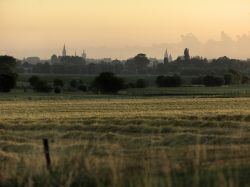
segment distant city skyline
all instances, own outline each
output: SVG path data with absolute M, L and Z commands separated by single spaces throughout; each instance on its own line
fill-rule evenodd
M 250 0 L 244 0 L 239 1 L 233 0 L 191 0 L 187 1 L 179 0 L 128 0 L 124 1 L 120 0 L 52 0 L 0 0 L 0 54 L 8 54 L 20 58 L 31 56 L 38 56 L 42 58 L 48 58 L 53 54 L 59 54 L 64 43 L 68 46 L 68 52 L 72 54 L 76 52 L 80 55 L 84 48 L 89 58 L 101 58 L 108 57 L 122 59 L 126 59 L 135 55 L 141 51 L 151 57 L 163 58 L 164 53 L 167 47 L 174 58 L 182 53 L 183 48 L 189 48 L 192 55 L 200 55 L 205 57 L 212 58 L 225 55 L 234 58 L 249 58 L 250 40 Z M 219 33 L 223 31 L 225 32 L 220 37 Z
M 141 46 L 137 45 L 133 46 L 116 47 L 112 46 L 94 46 L 78 48 L 72 44 L 68 44 L 63 42 L 55 48 L 49 46 L 45 48 L 33 48 L 31 53 L 29 49 L 21 49 L 1 50 L 0 46 L 0 54 L 12 55 L 19 59 L 34 56 L 39 57 L 42 59 L 50 59 L 53 54 L 61 57 L 64 44 L 67 50 L 67 55 L 72 56 L 76 54 L 79 56 L 82 56 L 84 52 L 87 58 L 92 58 L 96 59 L 109 58 L 123 60 L 133 57 L 139 53 L 143 53 L 147 54 L 147 56 L 152 58 L 163 59 L 167 49 L 172 58 L 174 59 L 183 54 L 184 47 L 190 49 L 191 56 L 202 56 L 209 59 L 216 58 L 223 56 L 227 56 L 231 58 L 246 59 L 250 58 L 250 33 L 235 37 L 234 39 L 232 38 L 224 32 L 221 32 L 221 37 L 217 40 L 210 39 L 205 42 L 201 42 L 196 36 L 191 33 L 181 36 L 181 41 L 174 43 L 164 43 L 154 44 L 146 46 Z M 22 54 L 26 54 L 23 57 Z

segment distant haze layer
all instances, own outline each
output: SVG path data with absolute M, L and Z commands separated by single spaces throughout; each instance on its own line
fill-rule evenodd
M 152 57 L 163 58 L 166 47 L 174 57 L 181 55 L 183 48 L 188 47 L 193 56 L 200 55 L 205 57 L 212 58 L 225 55 L 234 58 L 250 58 L 250 0 L 187 0 L 189 1 L 178 0 L 83 0 L 0 0 L 0 54 L 7 54 L 22 58 L 28 56 L 39 56 L 43 58 L 48 58 L 53 54 L 60 55 L 64 42 L 66 45 L 68 53 L 74 55 L 76 51 L 79 56 L 84 48 L 89 58 L 99 58 L 108 57 L 121 59 L 125 59 L 135 55 L 140 52 L 146 53 Z

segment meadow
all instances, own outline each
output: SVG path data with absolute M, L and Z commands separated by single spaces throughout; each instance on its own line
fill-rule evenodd
M 224 97 L 172 96 L 151 97 L 139 96 L 110 96 L 71 94 L 56 95 L 52 94 L 14 94 L 2 95 L 0 101 L 0 186 L 84 186 L 88 187 L 95 186 L 153 187 L 158 186 L 191 186 L 238 187 L 250 186 L 250 109 L 250 97 Z M 42 138 L 49 138 L 52 163 L 51 170 L 47 170 L 43 150 Z

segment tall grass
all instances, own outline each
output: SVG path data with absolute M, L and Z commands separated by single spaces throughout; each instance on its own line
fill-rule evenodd
M 180 186 L 212 186 L 216 187 L 227 186 L 250 186 L 249 174 L 250 170 L 250 130 L 249 125 L 250 113 L 249 109 L 250 98 L 169 98 L 165 97 L 153 98 L 126 98 L 120 99 L 116 97 L 103 98 L 89 97 L 74 98 L 56 96 L 52 99 L 47 97 L 34 98 L 31 95 L 31 99 L 26 100 L 21 97 L 9 98 L 0 101 L 0 186 L 102 186 L 120 186 L 124 187 L 143 186 L 167 186 L 171 187 Z M 42 141 L 45 137 L 50 139 L 52 166 L 51 172 L 47 170 L 43 152 Z

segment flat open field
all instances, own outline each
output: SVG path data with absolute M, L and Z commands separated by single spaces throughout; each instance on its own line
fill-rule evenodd
M 0 99 L 0 186 L 121 186 L 153 186 L 216 186 L 220 187 L 227 186 L 237 187 L 250 186 L 250 98 L 213 98 L 169 97 L 137 97 L 127 96 L 122 98 L 106 96 L 84 96 L 80 97 L 60 96 L 9 96 Z M 49 138 L 52 164 L 51 172 L 47 171 L 43 151 L 42 138 Z

